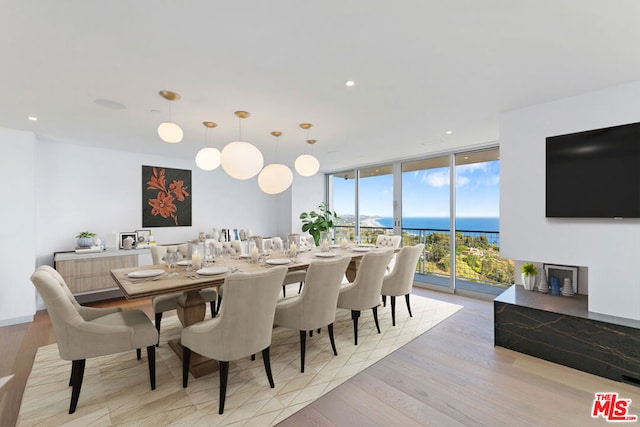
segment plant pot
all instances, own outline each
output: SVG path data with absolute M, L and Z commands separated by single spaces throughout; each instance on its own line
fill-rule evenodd
M 77 247 L 84 248 L 89 248 L 93 245 L 94 241 L 94 237 L 83 237 L 77 239 Z
M 535 289 L 536 279 L 537 275 L 529 276 L 525 276 L 523 272 L 522 275 L 522 282 L 525 289 L 530 291 Z

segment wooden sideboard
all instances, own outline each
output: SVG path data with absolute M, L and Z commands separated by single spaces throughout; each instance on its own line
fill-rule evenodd
M 151 264 L 151 257 L 149 249 L 134 249 L 130 250 L 113 250 L 96 253 L 88 253 L 80 254 L 73 252 L 54 252 L 54 268 L 62 275 L 71 291 L 76 295 L 89 295 L 111 291 L 120 292 L 110 273 L 111 269 L 127 268 Z M 98 294 L 91 298 L 83 298 L 89 300 L 101 299 Z

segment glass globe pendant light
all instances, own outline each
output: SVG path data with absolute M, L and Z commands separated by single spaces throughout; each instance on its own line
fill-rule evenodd
M 314 156 L 310 154 L 303 154 L 298 156 L 294 164 L 295 169 L 298 174 L 305 177 L 309 177 L 315 175 L 319 170 L 320 165 L 318 159 Z M 298 126 L 308 131 L 313 125 L 309 123 L 302 123 Z M 307 139 L 307 143 L 311 145 L 315 144 L 316 140 L 312 139 Z
M 283 134 L 277 130 L 270 133 L 276 137 L 276 163 L 269 164 L 261 171 L 258 177 L 258 185 L 262 191 L 268 194 L 277 194 L 283 192 L 291 186 L 293 179 L 293 173 L 289 167 L 281 163 L 277 163 L 278 137 Z
M 240 131 L 240 140 L 229 143 L 223 149 L 221 153 L 221 164 L 226 173 L 232 177 L 238 179 L 243 180 L 251 178 L 258 174 L 263 167 L 264 161 L 262 154 L 252 143 L 241 141 L 242 136 Z M 234 113 L 239 119 L 239 126 L 241 131 L 240 121 L 250 116 L 250 113 L 245 111 L 237 111 Z
M 169 104 L 169 121 L 161 123 L 158 127 L 157 131 L 160 138 L 164 141 L 168 143 L 176 143 L 180 142 L 183 138 L 183 132 L 181 128 L 176 124 L 171 121 L 171 104 Z M 174 92 L 170 91 L 160 91 L 159 94 L 164 98 L 169 101 L 174 101 L 180 99 L 180 95 Z
M 202 123 L 205 127 L 205 148 L 203 148 L 198 152 L 196 156 L 195 161 L 198 167 L 206 171 L 214 170 L 220 165 L 221 161 L 221 154 L 219 150 L 215 148 L 207 146 L 207 136 L 208 130 L 217 126 L 217 123 L 206 121 Z

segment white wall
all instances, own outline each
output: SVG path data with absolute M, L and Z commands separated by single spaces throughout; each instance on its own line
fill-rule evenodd
M 501 203 L 500 216 L 501 254 L 508 258 L 537 262 L 586 267 L 588 271 L 589 311 L 640 320 L 640 276 L 636 273 L 640 251 L 640 219 L 545 219 L 545 137 L 550 136 L 640 121 L 640 82 L 620 86 L 505 113 L 501 116 Z
M 4 244 L 0 245 L 0 326 L 31 321 L 35 312 L 36 292 L 29 279 L 34 269 L 36 249 L 35 234 L 35 188 L 34 171 L 35 139 L 31 133 L 0 129 L 0 152 L 3 153 L 0 162 L 0 186 L 3 190 L 2 208 L 0 210 L 0 241 Z
M 299 218 L 300 213 L 315 210 L 325 199 L 325 194 L 324 189 L 325 179 L 324 174 L 320 172 L 311 177 L 302 177 L 295 174 L 291 192 L 292 191 L 290 227 L 294 233 L 302 234 L 301 228 L 302 224 Z

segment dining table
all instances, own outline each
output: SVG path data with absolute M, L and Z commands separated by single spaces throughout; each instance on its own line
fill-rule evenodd
M 185 327 L 204 320 L 207 305 L 198 292 L 205 288 L 218 288 L 223 285 L 226 277 L 236 272 L 258 272 L 276 265 L 284 265 L 291 271 L 305 270 L 314 259 L 323 259 L 341 256 L 349 256 L 351 260 L 345 273 L 349 282 L 354 280 L 362 257 L 368 252 L 377 249 L 371 245 L 365 245 L 345 248 L 333 246 L 326 251 L 316 247 L 291 257 L 285 252 L 261 254 L 261 260 L 253 263 L 250 257 L 236 256 L 218 257 L 199 269 L 194 269 L 187 260 L 170 269 L 166 264 L 148 265 L 110 270 L 111 275 L 127 300 L 147 298 L 169 293 L 182 292 L 176 310 L 180 323 Z M 217 370 L 217 362 L 193 353 L 189 369 L 195 378 Z M 182 347 L 179 339 L 169 340 L 169 345 L 179 358 L 182 358 Z

